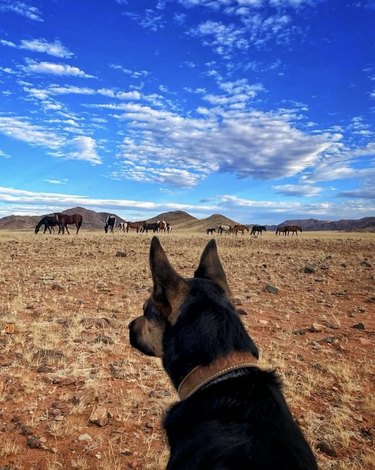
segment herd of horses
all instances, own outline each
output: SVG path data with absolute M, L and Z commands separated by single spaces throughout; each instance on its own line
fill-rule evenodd
M 37 224 L 35 228 L 36 235 L 44 224 L 44 234 L 48 229 L 51 234 L 57 226 L 59 233 L 70 233 L 67 225 L 75 225 L 77 235 L 82 224 L 83 219 L 82 215 L 76 213 L 74 214 L 55 213 L 43 216 Z M 159 232 L 170 233 L 173 229 L 168 222 L 161 220 L 154 222 L 141 221 L 133 222 L 121 220 L 117 225 L 118 229 L 127 233 L 131 228 L 138 233 L 148 233 L 150 230 L 154 233 L 161 233 Z M 247 232 L 256 237 L 266 231 L 266 227 L 261 225 L 253 225 L 251 229 L 246 225 L 236 224 L 232 226 L 228 225 L 221 225 L 217 228 L 207 228 L 206 233 L 211 235 L 215 233 L 222 235 L 233 234 L 237 236 L 240 232 L 243 236 Z M 298 232 L 302 232 L 302 228 L 297 225 L 287 225 L 277 227 L 275 234 L 280 235 L 289 236 L 290 234 L 298 236 Z M 104 229 L 105 233 L 112 232 L 113 234 L 117 221 L 116 216 L 112 215 L 108 215 L 106 219 Z
M 238 233 L 245 234 L 245 232 L 249 232 L 253 236 L 262 235 L 263 231 L 266 231 L 266 227 L 261 225 L 253 225 L 251 229 L 248 226 L 239 224 L 232 225 L 234 226 L 226 225 L 221 225 L 217 228 L 207 228 L 206 233 L 211 235 L 216 232 L 221 235 L 225 235 L 230 234 L 238 235 Z M 286 225 L 277 227 L 275 234 L 289 236 L 290 232 L 293 235 L 298 235 L 298 232 L 302 232 L 302 228 L 297 225 Z
M 119 222 L 117 226 L 119 230 L 127 233 L 131 229 L 135 230 L 138 233 L 148 233 L 150 230 L 154 233 L 158 233 L 162 232 L 166 233 L 170 233 L 172 230 L 171 224 L 163 220 L 158 221 L 153 223 L 145 221 L 129 222 L 131 221 L 123 221 Z M 116 216 L 112 215 L 109 215 L 106 220 L 105 227 L 104 226 L 105 233 L 109 232 L 113 233 L 116 225 Z

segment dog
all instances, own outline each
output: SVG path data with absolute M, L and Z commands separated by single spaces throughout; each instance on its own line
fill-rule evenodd
M 282 393 L 280 381 L 274 372 L 264 371 L 257 366 L 258 349 L 246 331 L 230 299 L 231 295 L 226 276 L 219 258 L 215 240 L 209 241 L 204 250 L 193 278 L 186 279 L 180 276 L 171 265 L 157 237 L 153 237 L 150 248 L 150 265 L 153 282 L 152 294 L 143 306 L 143 315 L 133 320 L 129 325 L 129 339 L 131 345 L 146 355 L 161 357 L 165 370 L 181 399 L 167 411 L 163 424 L 168 438 L 170 453 L 167 470 L 234 470 L 250 469 L 267 470 L 317 469 L 315 457 L 302 432 L 293 418 Z

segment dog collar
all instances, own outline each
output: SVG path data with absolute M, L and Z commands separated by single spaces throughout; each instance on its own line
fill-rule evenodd
M 207 366 L 197 366 L 188 373 L 179 385 L 177 391 L 181 400 L 185 399 L 215 379 L 233 371 L 244 368 L 257 366 L 257 360 L 250 352 L 233 352 L 228 355 L 223 357 L 219 357 Z

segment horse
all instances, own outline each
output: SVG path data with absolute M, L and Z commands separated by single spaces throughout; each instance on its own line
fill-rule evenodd
M 157 222 L 159 230 L 157 231 L 162 232 L 166 232 L 167 230 L 167 222 L 163 220 L 161 220 L 157 221 Z
M 147 234 L 149 230 L 152 230 L 153 232 L 154 233 L 159 231 L 159 222 L 155 223 L 147 223 L 143 224 L 141 228 L 140 229 L 141 233 L 146 232 Z
M 44 225 L 44 233 L 43 231 L 44 234 L 48 228 L 50 234 L 51 232 L 52 234 L 52 228 L 56 226 L 60 227 L 59 228 L 59 233 L 60 231 L 61 226 L 57 218 L 57 214 L 53 214 L 51 215 L 47 215 L 42 217 L 42 218 L 37 224 L 35 228 L 35 233 L 36 235 L 39 231 L 41 226 Z
M 71 214 L 57 213 L 56 216 L 61 228 L 62 233 L 65 234 L 65 229 L 69 235 L 70 233 L 68 229 L 68 225 L 75 225 L 76 227 L 76 233 L 77 235 L 82 224 L 83 219 L 82 215 L 75 213 L 76 214 Z
M 231 233 L 231 231 L 232 227 L 228 225 L 220 225 L 218 229 L 218 233 L 221 234 L 219 235 Z
M 124 222 L 120 222 L 118 225 L 118 229 L 121 231 L 126 232 L 127 230 L 127 223 L 125 220 Z
M 263 231 L 266 231 L 266 227 L 265 226 L 255 225 L 252 227 L 251 234 L 252 235 L 256 236 L 260 234 L 261 236 Z
M 243 236 L 245 233 L 245 231 L 249 232 L 249 228 L 247 226 L 239 224 L 237 224 L 233 226 L 233 230 L 236 236 L 239 233 L 237 232 L 241 232 Z
M 283 234 L 286 235 L 286 231 L 284 226 L 280 226 L 278 227 L 277 228 L 275 234 L 275 235 L 279 235 Z
M 167 233 L 170 233 L 172 231 L 172 227 L 171 227 L 170 223 L 167 223 L 167 229 L 166 227 Z
M 284 229 L 286 234 L 289 236 L 289 232 L 293 233 L 292 234 L 292 237 L 295 233 L 297 237 L 298 235 L 298 231 L 302 232 L 302 228 L 300 226 L 296 225 L 291 225 L 293 226 L 286 226 Z
M 129 229 L 135 229 L 137 233 L 140 232 L 141 227 L 145 224 L 147 224 L 147 221 L 140 221 L 136 222 L 127 222 L 127 231 L 128 233 Z
M 106 219 L 104 230 L 106 234 L 108 231 L 108 230 L 112 233 L 113 233 L 116 222 L 116 216 L 114 215 L 108 215 Z
M 212 234 L 216 232 L 216 229 L 214 228 L 207 228 L 206 232 L 207 236 L 209 234 L 213 235 Z

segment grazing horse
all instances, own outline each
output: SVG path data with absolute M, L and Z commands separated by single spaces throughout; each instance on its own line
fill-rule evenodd
M 59 213 L 57 214 L 56 214 L 59 225 L 60 223 L 62 233 L 65 234 L 65 229 L 69 235 L 70 233 L 68 229 L 68 225 L 75 225 L 76 227 L 76 233 L 77 235 L 82 224 L 83 219 L 82 215 L 76 213 L 74 214 L 69 214 Z
M 125 220 L 124 222 L 120 222 L 118 225 L 118 229 L 121 231 L 126 232 L 127 230 L 127 223 Z
M 141 228 L 140 227 L 140 232 L 144 232 L 148 233 L 149 230 L 152 230 L 153 232 L 154 233 L 159 231 L 159 222 L 155 223 L 147 223 L 143 224 Z
M 56 214 L 52 214 L 52 215 L 43 216 L 42 218 L 37 224 L 35 228 L 35 233 L 36 235 L 39 231 L 41 226 L 44 225 L 44 233 L 43 231 L 44 234 L 48 228 L 50 234 L 53 231 L 50 229 L 56 226 L 60 227 L 59 228 L 59 232 L 61 226 L 59 222 Z
M 168 234 L 169 233 L 172 231 L 172 227 L 171 227 L 170 223 L 167 223 L 167 229 L 166 229 Z
M 108 230 L 112 233 L 113 233 L 116 222 L 116 216 L 114 215 L 108 215 L 106 219 L 104 230 L 106 234 L 108 231 Z
M 247 226 L 239 224 L 237 224 L 233 226 L 233 230 L 236 236 L 239 233 L 237 232 L 241 232 L 243 236 L 245 233 L 245 231 L 249 232 L 249 228 Z
M 283 234 L 286 235 L 286 231 L 284 226 L 280 226 L 278 227 L 277 228 L 275 234 L 275 235 L 279 235 Z
M 266 231 L 266 227 L 265 226 L 255 225 L 252 227 L 251 234 L 252 235 L 256 236 L 260 234 L 261 236 L 263 231 Z
M 147 221 L 139 221 L 137 222 L 127 222 L 127 231 L 128 233 L 129 229 L 135 229 L 137 233 L 139 233 L 141 229 L 141 227 L 145 224 L 147 224 Z
M 287 235 L 289 236 L 290 231 L 292 233 L 292 237 L 295 233 L 297 237 L 298 235 L 298 231 L 301 232 L 302 232 L 302 228 L 300 226 L 296 225 L 291 225 L 293 226 L 285 226 L 284 230 Z
M 221 234 L 219 235 L 231 233 L 231 231 L 232 227 L 228 225 L 220 225 L 218 229 L 218 233 Z
M 206 232 L 207 236 L 209 234 L 213 235 L 212 234 L 216 232 L 216 229 L 214 228 L 207 228 Z

